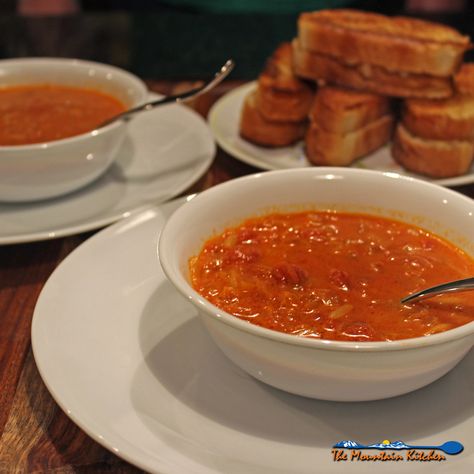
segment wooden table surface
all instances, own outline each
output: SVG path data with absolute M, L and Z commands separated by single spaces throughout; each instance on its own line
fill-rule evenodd
M 76 472 L 85 473 L 128 473 L 141 472 L 94 442 L 65 415 L 53 400 L 39 376 L 32 353 L 30 335 L 32 316 L 37 299 L 49 276 L 65 257 L 96 232 L 89 232 L 53 240 L 0 247 L 0 473 L 31 473 L 35 472 L 68 473 Z M 253 172 L 258 170 L 237 161 L 219 150 L 210 168 L 200 180 L 183 194 L 199 191 L 232 178 Z M 205 117 L 213 102 L 223 94 L 240 83 L 235 81 L 227 81 L 215 90 L 189 104 Z M 165 94 L 185 90 L 196 83 L 148 82 L 149 89 Z
M 65 257 L 95 232 L 87 233 L 48 241 L 0 247 L 0 473 L 73 473 L 129 473 L 142 472 L 103 448 L 92 440 L 65 415 L 53 400 L 39 376 L 31 350 L 30 332 L 33 311 L 38 297 L 48 277 Z M 232 178 L 258 171 L 238 161 L 219 150 L 214 162 L 207 172 L 188 192 L 196 192 Z M 240 83 L 236 81 L 227 81 L 191 105 L 205 117 L 213 102 L 224 93 Z M 148 82 L 150 89 L 166 94 L 186 89 L 190 83 Z M 468 185 L 457 189 L 472 197 L 474 193 L 474 186 Z

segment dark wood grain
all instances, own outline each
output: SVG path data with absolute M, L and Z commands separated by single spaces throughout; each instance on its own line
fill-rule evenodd
M 127 474 L 142 472 L 103 448 L 92 440 L 65 415 L 52 398 L 43 383 L 37 370 L 31 350 L 30 330 L 33 313 L 37 299 L 47 279 L 64 258 L 95 232 L 48 241 L 0 247 L 0 473 L 122 473 Z M 236 161 L 219 149 L 217 155 L 208 172 L 183 194 L 197 192 L 229 179 L 256 171 L 256 169 Z M 205 117 L 213 103 L 223 94 L 240 83 L 230 80 L 188 105 Z M 196 82 L 181 82 L 147 81 L 151 90 L 164 94 L 176 93 L 195 86 Z
M 142 472 L 95 443 L 64 414 L 54 401 L 45 387 L 38 373 L 31 351 L 30 333 L 32 316 L 37 299 L 48 277 L 66 256 L 95 232 L 48 241 L 0 247 L 0 473 L 120 473 L 129 474 Z M 185 193 L 199 191 L 229 179 L 258 171 L 232 158 L 219 149 L 216 158 L 206 174 Z M 227 81 L 215 90 L 199 98 L 190 105 L 204 117 L 217 98 L 240 83 L 233 81 Z M 147 81 L 150 89 L 165 94 L 176 93 L 196 84 L 187 82 L 174 83 L 161 81 Z M 469 196 L 474 196 L 474 186 L 465 186 L 458 189 Z
M 96 232 L 89 232 L 83 234 L 54 240 L 15 245 L 0 246 L 0 473 L 124 473 L 128 474 L 142 472 L 103 448 L 92 440 L 65 415 L 52 398 L 43 383 L 37 370 L 31 350 L 31 323 L 35 305 L 42 288 L 50 275 L 65 257 Z M 223 181 L 255 171 L 252 167 L 240 163 L 219 150 L 214 163 L 201 179 L 182 194 L 201 191 Z M 230 82 L 188 104 L 204 116 L 217 98 L 240 83 Z M 187 82 L 168 82 L 148 81 L 149 89 L 165 94 L 186 90 L 197 83 Z

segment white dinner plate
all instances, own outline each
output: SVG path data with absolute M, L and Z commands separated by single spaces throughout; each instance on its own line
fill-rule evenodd
M 104 226 L 152 204 L 159 204 L 183 192 L 203 175 L 212 162 L 216 151 L 213 137 L 205 120 L 194 111 L 182 105 L 174 104 L 160 107 L 138 115 L 128 123 L 128 134 L 116 160 L 107 173 L 91 184 L 73 193 L 49 200 L 27 203 L 0 203 L 0 245 L 49 239 L 83 232 Z M 159 97 L 151 93 L 151 98 Z
M 231 91 L 218 100 L 209 112 L 208 120 L 217 142 L 227 153 L 244 162 L 261 169 L 270 170 L 312 166 L 305 156 L 302 141 L 292 146 L 280 148 L 266 148 L 255 145 L 241 138 L 239 134 L 239 124 L 241 109 L 245 96 L 256 87 L 256 83 L 252 82 L 241 86 Z M 390 172 L 411 176 L 430 181 L 445 186 L 456 186 L 474 182 L 474 163 L 467 174 L 456 177 L 435 180 L 406 171 L 391 157 L 389 146 L 384 146 L 375 152 L 353 163 L 352 167 Z
M 324 402 L 291 395 L 262 384 L 233 365 L 218 349 L 201 326 L 193 306 L 180 295 L 164 277 L 157 259 L 157 239 L 166 219 L 181 201 L 174 201 L 122 220 L 89 239 L 62 262 L 45 285 L 35 309 L 32 327 L 32 345 L 37 366 L 50 392 L 68 416 L 99 443 L 130 462 L 146 470 L 163 474 L 216 473 L 274 474 L 359 473 L 367 472 L 468 474 L 474 472 L 474 352 L 470 353 L 454 370 L 433 384 L 410 394 L 382 401 L 358 403 Z M 451 439 L 464 444 L 464 451 L 441 462 L 333 462 L 331 447 L 340 440 L 353 440 L 368 444 L 387 440 L 423 445 L 439 445 Z

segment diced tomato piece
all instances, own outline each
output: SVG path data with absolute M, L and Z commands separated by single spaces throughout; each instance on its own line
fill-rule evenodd
M 350 285 L 349 274 L 345 271 L 337 269 L 332 269 L 329 274 L 329 278 L 332 283 L 336 286 L 342 289 L 346 289 L 346 290 L 350 288 Z
M 308 275 L 306 271 L 300 267 L 296 265 L 288 263 L 282 263 L 273 268 L 272 273 L 272 277 L 278 281 L 288 284 L 293 285 L 297 285 L 301 286 L 307 281 Z

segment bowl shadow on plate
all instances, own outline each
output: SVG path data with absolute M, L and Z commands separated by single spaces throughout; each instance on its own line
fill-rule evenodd
M 249 435 L 294 445 L 328 448 L 341 439 L 352 439 L 364 443 L 372 443 L 391 437 L 408 442 L 419 438 L 430 437 L 454 427 L 474 415 L 472 371 L 474 367 L 474 351 L 470 352 L 456 368 L 439 380 L 426 387 L 405 395 L 379 401 L 350 403 L 315 400 L 290 394 L 257 381 L 228 360 L 212 341 L 199 320 L 195 309 L 165 280 L 159 286 L 144 307 L 139 328 L 140 345 L 144 356 L 143 362 L 136 372 L 132 385 L 132 402 L 148 428 L 154 431 L 166 407 L 148 400 L 159 400 L 158 394 L 148 394 L 145 402 L 141 388 L 150 375 L 156 379 L 156 387 L 163 386 L 173 397 L 205 417 L 219 424 Z M 171 308 L 175 326 L 156 344 L 157 337 L 150 336 L 160 328 L 158 307 Z
M 135 184 L 144 184 L 155 181 L 159 177 L 165 179 L 167 175 L 174 175 L 199 166 L 204 160 L 202 155 L 197 155 L 191 150 L 183 160 L 183 143 L 195 141 L 199 138 L 193 130 L 184 130 L 174 136 L 167 139 L 165 143 L 161 143 L 159 151 L 156 155 L 152 153 L 148 153 L 138 150 L 134 147 L 134 142 L 129 133 L 126 137 L 118 152 L 117 158 L 115 162 L 109 170 L 110 175 L 115 181 L 119 182 Z M 176 156 L 181 157 L 176 161 Z M 135 161 L 131 158 L 135 156 Z
M 0 238 L 17 233 L 21 235 L 28 233 L 31 228 L 36 232 L 55 232 L 69 225 L 80 225 L 102 215 L 115 207 L 124 194 L 125 185 L 112 178 L 109 168 L 106 174 L 79 190 L 53 198 L 43 200 L 11 203 L 0 202 L 0 216 L 6 226 L 0 230 Z
M 133 141 L 127 136 L 117 152 L 119 156 L 116 159 L 103 174 L 90 183 L 74 191 L 58 196 L 52 198 L 35 201 L 19 202 L 0 202 L 0 213 L 7 215 L 10 213 L 15 214 L 22 211 L 46 212 L 49 207 L 53 208 L 64 203 L 69 207 L 67 212 L 75 216 L 75 220 L 82 219 L 89 219 L 96 215 L 99 215 L 114 206 L 119 200 L 123 193 L 124 184 L 126 180 L 122 179 L 122 168 L 130 166 L 134 150 Z M 60 217 L 64 221 L 64 213 Z M 77 203 L 77 208 L 73 207 Z

